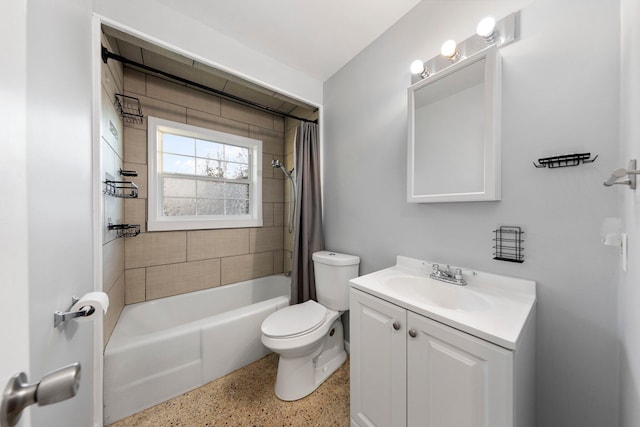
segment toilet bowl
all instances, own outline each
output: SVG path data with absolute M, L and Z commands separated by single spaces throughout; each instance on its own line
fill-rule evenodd
M 290 401 L 301 399 L 311 393 L 346 361 L 343 328 L 340 317 L 348 307 L 348 280 L 358 276 L 359 257 L 326 251 L 313 253 L 317 293 L 319 302 L 311 300 L 284 308 L 275 312 L 266 318 L 262 324 L 262 342 L 267 348 L 279 354 L 279 361 L 275 389 L 276 396 L 281 400 Z

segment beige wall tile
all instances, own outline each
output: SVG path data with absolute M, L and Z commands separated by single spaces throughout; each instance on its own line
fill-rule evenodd
M 237 135 L 248 137 L 249 135 L 249 125 L 241 122 L 220 117 L 215 115 L 192 109 L 187 109 L 187 124 Z
M 283 227 L 264 227 L 262 228 L 250 228 L 250 252 L 253 253 L 281 250 L 283 249 Z
M 275 251 L 273 252 L 274 258 L 274 274 L 279 274 L 284 272 L 284 252 L 282 251 Z
M 109 292 L 107 293 L 109 298 L 109 308 L 105 316 L 103 326 L 103 340 L 104 347 L 106 347 L 124 306 L 125 302 L 125 288 L 124 271 L 123 273 Z
M 147 164 L 147 134 L 146 130 L 124 126 L 124 161 L 128 163 L 143 164 Z
M 147 268 L 146 287 L 146 294 L 147 300 L 155 299 L 209 288 L 219 286 L 220 282 L 220 259 L 214 259 L 208 260 L 166 265 Z
M 145 74 L 141 72 L 125 68 L 124 71 L 124 90 L 127 92 L 131 92 L 131 96 L 141 95 L 145 95 L 146 91 L 145 86 Z
M 145 300 L 146 284 L 146 268 L 139 268 L 137 269 L 133 269 L 125 270 L 125 304 L 132 304 L 144 301 Z
M 273 252 L 265 252 L 263 253 L 253 254 L 222 258 L 221 261 L 221 284 L 229 284 L 260 277 L 268 276 L 273 274 Z
M 263 227 L 273 227 L 274 225 L 274 204 L 272 203 L 263 203 Z
M 221 115 L 222 117 L 246 123 L 262 128 L 273 130 L 274 122 L 272 114 L 233 102 L 222 99 L 221 102 Z
M 126 126 L 146 130 L 148 125 L 148 117 L 151 116 L 180 123 L 186 123 L 186 107 L 180 106 L 156 99 L 140 95 L 137 95 L 141 103 L 142 113 L 144 117 L 143 123 L 137 124 L 126 124 Z
M 147 80 L 146 93 L 147 97 L 186 107 L 188 106 L 189 102 L 188 91 L 185 85 L 172 82 L 165 79 L 149 75 L 147 75 L 146 80 Z
M 135 224 L 140 225 L 140 231 L 144 233 L 146 230 L 146 199 L 124 199 L 124 205 L 125 211 L 124 218 L 125 218 L 124 222 L 128 224 Z
M 186 232 L 180 231 L 173 232 L 164 232 L 142 233 L 135 237 L 126 239 L 125 244 L 125 268 L 129 269 L 133 268 L 153 266 L 186 261 Z
M 238 229 L 206 230 L 191 231 L 187 232 L 187 245 L 188 261 L 216 258 L 245 254 L 249 253 L 249 229 L 245 228 L 236 228 Z
M 103 245 L 103 288 L 105 292 L 109 292 L 123 273 L 125 264 L 125 248 L 124 239 L 121 238 L 115 239 Z
M 282 117 L 274 116 L 274 130 L 279 132 L 283 132 L 285 131 L 284 118 Z
M 208 113 L 209 114 L 220 116 L 221 112 L 221 101 L 219 97 L 206 93 L 196 89 L 188 88 L 188 102 L 187 106 L 192 109 Z
M 274 167 L 271 164 L 275 157 L 271 154 L 263 153 L 262 160 L 262 176 L 265 178 L 274 178 L 278 176 L 284 176 L 280 171 L 276 171 Z M 277 176 L 275 173 L 273 172 L 277 172 Z
M 147 172 L 148 168 L 146 164 L 132 163 L 125 163 L 122 169 L 129 170 L 133 170 L 139 173 L 137 177 L 119 177 L 125 180 L 133 182 L 138 186 L 138 199 L 144 199 L 148 198 L 148 181 Z
M 274 179 L 263 178 L 262 182 L 263 190 L 263 202 L 273 203 L 272 202 L 278 203 L 282 203 L 284 201 L 283 192 L 283 181 Z
M 261 128 L 252 124 L 251 123 L 249 137 L 263 141 L 263 153 L 273 154 L 277 156 L 282 156 L 284 153 L 284 134 L 281 132 L 277 132 L 272 130 Z
M 287 222 L 288 214 L 283 203 L 275 203 L 273 210 L 273 219 L 274 217 L 273 226 L 278 227 L 287 226 Z
M 289 170 L 295 167 L 295 159 L 292 151 L 286 154 L 284 159 L 284 163 L 286 166 L 288 171 Z

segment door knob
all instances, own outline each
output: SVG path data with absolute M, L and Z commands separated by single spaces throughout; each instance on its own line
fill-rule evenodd
M 399 322 L 398 321 L 394 321 L 392 325 L 394 329 L 395 330 L 399 330 L 401 326 Z
M 27 384 L 27 377 L 24 372 L 14 375 L 9 381 L 3 392 L 0 410 L 0 427 L 14 427 L 18 422 L 22 412 L 25 408 L 35 403 L 41 406 L 59 402 L 70 398 L 76 395 L 80 382 L 81 367 L 80 363 L 76 362 L 45 375 L 38 383 Z
M 408 332 L 408 334 L 411 336 L 409 337 L 415 338 L 417 335 L 417 333 L 415 329 L 410 329 Z

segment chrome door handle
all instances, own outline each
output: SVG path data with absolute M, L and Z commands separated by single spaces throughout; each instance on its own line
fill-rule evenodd
M 24 372 L 14 375 L 9 381 L 3 392 L 0 408 L 0 427 L 14 427 L 18 422 L 22 412 L 25 408 L 35 403 L 41 406 L 59 402 L 75 396 L 79 387 L 81 374 L 81 363 L 76 362 L 45 375 L 38 383 L 27 384 L 27 377 Z

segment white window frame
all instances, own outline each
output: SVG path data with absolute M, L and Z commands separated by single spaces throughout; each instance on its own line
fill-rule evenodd
M 148 210 L 147 231 L 154 231 L 234 228 L 247 227 L 259 227 L 263 226 L 262 209 L 262 141 L 185 124 L 149 116 L 147 121 L 148 125 Z M 171 217 L 162 215 L 162 182 L 158 168 L 161 163 L 159 158 L 161 154 L 159 142 L 161 132 L 169 133 L 249 148 L 250 154 L 249 209 L 248 215 L 208 216 L 179 216 Z

